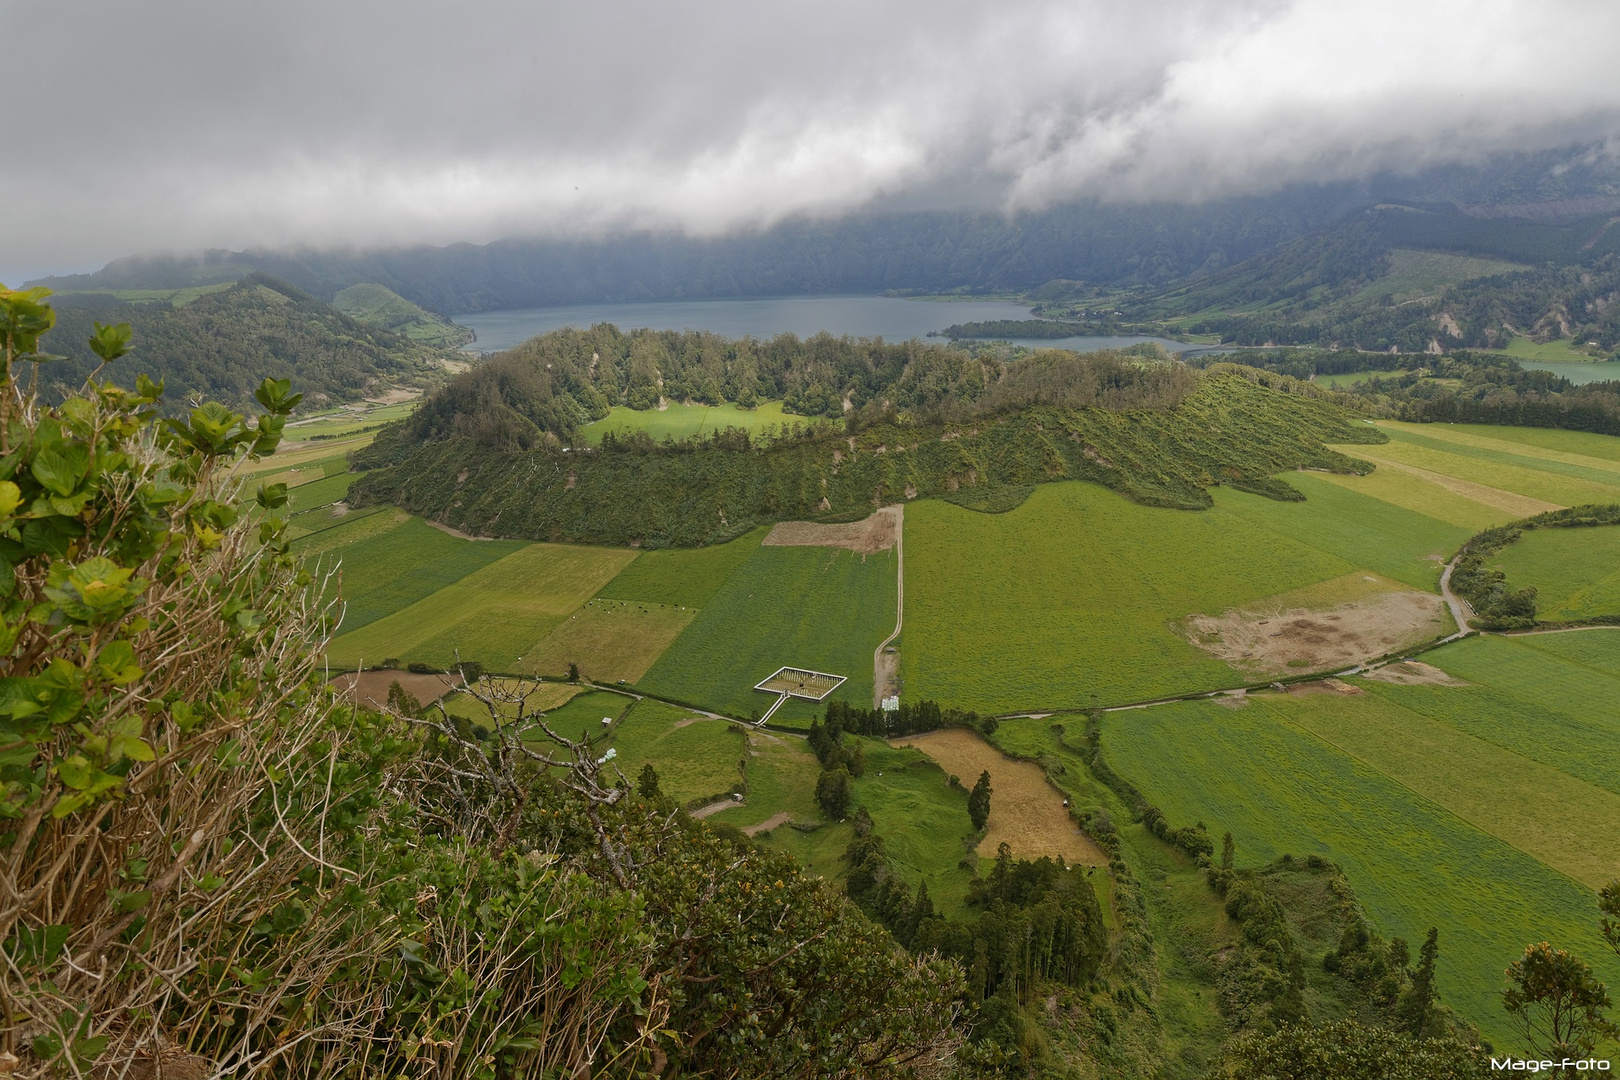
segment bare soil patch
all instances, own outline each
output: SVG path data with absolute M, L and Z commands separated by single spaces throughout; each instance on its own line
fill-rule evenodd
M 776 525 L 762 542 L 767 546 L 821 546 L 843 548 L 865 555 L 894 548 L 902 525 L 903 507 L 891 506 L 879 510 L 861 521 L 841 524 L 829 524 L 800 521 L 783 522 Z
M 1403 685 L 1463 686 L 1470 684 L 1456 678 L 1436 667 L 1417 661 L 1403 661 L 1380 667 L 1363 675 L 1366 679 Z
M 892 739 L 891 745 L 916 747 L 970 788 L 983 770 L 990 773 L 992 790 L 990 815 L 985 836 L 978 848 L 980 854 L 991 858 L 1004 841 L 1017 858 L 1061 857 L 1069 864 L 1107 865 L 1107 857 L 1071 818 L 1062 794 L 1048 782 L 1044 770 L 1035 764 L 1007 757 L 972 732 L 960 729 L 950 729 Z
M 1416 591 L 1382 592 L 1327 609 L 1291 608 L 1280 611 L 1230 610 L 1220 616 L 1194 615 L 1187 620 L 1190 641 L 1238 669 L 1262 675 L 1299 674 L 1307 671 L 1347 666 L 1439 636 L 1446 628 L 1444 603 L 1440 597 Z
M 1361 696 L 1365 694 L 1364 690 L 1337 679 L 1330 678 L 1316 681 L 1289 685 L 1286 691 L 1290 695 L 1301 696 L 1312 694 L 1337 694 L 1347 696 Z
M 422 519 L 432 528 L 454 537 L 469 541 L 487 541 L 494 538 L 472 535 L 432 519 Z
M 722 810 L 743 805 L 743 803 L 732 799 L 728 797 L 711 803 L 690 812 L 691 817 L 697 819 L 705 818 Z
M 745 827 L 742 831 L 747 835 L 752 837 L 764 832 L 768 832 L 790 821 L 792 816 L 786 812 L 780 812 L 765 820 L 755 825 Z
M 459 676 L 444 674 L 420 674 L 389 669 L 375 669 L 359 673 L 347 673 L 332 679 L 332 685 L 350 701 L 362 706 L 380 707 L 386 704 L 390 686 L 395 682 L 424 705 L 438 700 L 460 684 Z

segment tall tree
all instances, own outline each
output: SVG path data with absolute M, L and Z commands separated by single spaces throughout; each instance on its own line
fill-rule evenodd
M 1594 978 L 1591 967 L 1567 950 L 1555 950 L 1548 942 L 1529 945 L 1523 957 L 1508 967 L 1506 975 L 1511 985 L 1503 994 L 1504 1006 L 1534 1050 L 1553 1058 L 1588 1056 L 1601 1036 L 1612 1035 L 1616 1029 L 1604 1015 L 1611 1002 L 1605 985 Z
M 975 830 L 983 830 L 990 814 L 991 778 L 988 771 L 983 771 L 970 793 L 968 801 L 968 811 Z
M 815 794 L 816 800 L 828 819 L 834 821 L 843 820 L 848 811 L 851 799 L 851 779 L 847 770 L 840 766 L 823 772 L 818 781 Z
M 1431 926 L 1420 950 L 1418 966 L 1412 974 L 1409 987 L 1397 1005 L 1397 1019 L 1402 1030 L 1417 1038 L 1425 1038 L 1433 1022 L 1435 992 L 1434 987 L 1436 961 L 1438 956 L 1438 929 Z

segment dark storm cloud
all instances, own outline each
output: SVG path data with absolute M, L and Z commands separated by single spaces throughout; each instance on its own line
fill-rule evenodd
M 1198 199 L 1606 138 L 1620 129 L 1620 83 L 1609 75 L 1620 32 L 1620 6 L 1606 0 L 1246 2 L 1132 2 L 904 0 L 721 3 L 296 0 L 63 1 L 43 6 L 0 0 L 1 72 L 13 141 L 0 165 L 0 267 L 54 268 L 137 250 L 268 244 L 376 244 L 652 226 L 706 233 L 767 224 L 791 214 L 832 215 L 915 191 L 1017 209 L 1084 194 L 1116 199 Z

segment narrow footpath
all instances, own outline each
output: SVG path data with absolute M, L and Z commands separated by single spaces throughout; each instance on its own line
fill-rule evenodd
M 884 650 L 901 635 L 903 623 L 904 585 L 903 548 L 904 528 L 904 506 L 896 506 L 899 518 L 896 529 L 895 545 L 897 574 L 897 613 L 894 631 L 875 648 L 873 656 L 873 709 L 880 708 L 892 675 L 897 680 L 898 655 L 894 656 L 892 665 L 886 662 Z

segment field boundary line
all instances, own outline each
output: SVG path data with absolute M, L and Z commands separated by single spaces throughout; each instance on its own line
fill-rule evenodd
M 903 558 L 904 516 L 904 504 L 899 504 L 895 507 L 899 520 L 896 531 L 897 595 L 896 623 L 893 632 L 876 647 L 873 654 L 874 694 L 873 708 L 881 707 L 884 685 L 880 678 L 883 650 L 901 635 L 903 623 L 904 581 Z

